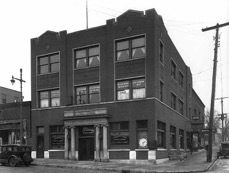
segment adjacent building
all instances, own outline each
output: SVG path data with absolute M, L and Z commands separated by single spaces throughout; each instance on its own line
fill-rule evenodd
M 23 141 L 23 144 L 27 144 L 29 143 L 31 127 L 30 122 L 31 122 L 30 118 L 31 114 L 31 103 L 32 102 L 28 101 L 27 102 L 23 102 L 22 107 L 22 119 L 20 119 L 20 102 L 12 103 L 0 104 L 0 145 L 5 144 L 20 144 L 20 124 L 22 120 L 22 122 Z
M 21 93 L 18 91 L 17 91 L 3 87 L 0 86 L 0 104 L 11 103 L 16 102 L 20 102 L 21 98 Z
M 89 160 L 102 161 L 115 160 L 138 161 L 155 161 L 161 159 L 168 159 L 171 153 L 189 152 L 192 140 L 192 120 L 194 107 L 198 102 L 192 96 L 197 96 L 192 87 L 192 75 L 190 69 L 183 60 L 169 36 L 163 22 L 162 17 L 153 9 L 143 11 L 129 10 L 115 19 L 107 20 L 105 25 L 71 33 L 64 31 L 58 32 L 48 31 L 36 38 L 31 39 L 31 70 L 32 118 L 32 157 L 37 158 L 55 158 L 79 160 Z M 199 112 L 203 116 L 204 105 L 200 103 Z

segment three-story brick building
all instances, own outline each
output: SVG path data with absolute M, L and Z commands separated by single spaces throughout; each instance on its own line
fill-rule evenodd
M 153 161 L 160 159 L 168 159 L 170 151 L 188 151 L 191 143 L 191 116 L 189 110 L 193 108 L 192 90 L 192 75 L 190 69 L 185 63 L 171 40 L 164 25 L 162 18 L 153 8 L 144 12 L 129 10 L 116 19 L 107 20 L 106 25 L 70 33 L 65 31 L 57 32 L 48 31 L 37 38 L 31 39 L 32 99 L 32 135 L 33 157 L 58 158 L 101 161 L 116 160 L 123 160 L 134 161 L 138 160 Z

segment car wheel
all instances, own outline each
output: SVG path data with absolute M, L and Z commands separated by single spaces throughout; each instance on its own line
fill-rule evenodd
M 9 161 L 9 165 L 12 167 L 15 167 L 17 164 L 15 157 L 11 157 Z

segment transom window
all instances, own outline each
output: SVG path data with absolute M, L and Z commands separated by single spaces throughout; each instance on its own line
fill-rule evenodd
M 39 92 L 39 107 L 43 108 L 44 107 L 53 107 L 60 106 L 60 94 L 59 90 L 52 90 L 48 91 L 43 91 Z
M 119 81 L 117 83 L 117 100 L 123 100 L 132 99 L 145 98 L 145 79 L 133 79 L 135 80 Z
M 59 52 L 58 54 L 54 54 L 43 56 L 38 58 L 38 74 L 45 74 L 50 73 L 59 72 L 59 63 L 60 59 Z
M 75 103 L 78 104 L 83 104 L 98 103 L 100 100 L 100 85 L 96 84 L 97 85 L 92 85 L 76 87 L 75 91 L 76 95 L 76 99 Z
M 100 62 L 100 53 L 99 46 L 92 46 L 94 47 L 89 47 L 81 49 L 75 50 L 74 55 L 75 53 L 75 66 L 76 70 L 78 68 L 82 68 L 95 66 L 99 66 Z
M 143 36 L 140 37 L 128 39 L 123 40 L 119 41 L 116 42 L 116 61 L 121 61 L 131 59 L 141 58 L 145 57 L 146 53 L 145 42 L 145 37 Z

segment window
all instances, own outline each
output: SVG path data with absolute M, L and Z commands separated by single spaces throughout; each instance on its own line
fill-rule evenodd
M 138 120 L 136 124 L 137 124 L 137 135 L 138 147 L 141 148 L 148 148 L 148 129 L 147 120 Z
M 14 102 L 18 102 L 19 101 L 18 97 L 14 97 Z
M 176 95 L 172 93 L 171 94 L 171 108 L 175 110 L 176 110 Z
M 191 133 L 189 132 L 186 133 L 187 143 L 187 148 L 190 149 L 191 149 Z
M 162 122 L 158 121 L 157 122 L 157 135 L 158 147 L 162 148 L 166 148 L 166 124 Z
M 59 64 L 60 58 L 59 54 L 54 54 L 50 55 L 44 56 L 38 58 L 38 74 L 45 74 L 50 73 L 59 72 Z
M 176 65 L 174 61 L 172 59 L 171 62 L 171 75 L 175 80 L 176 78 Z
M 184 113 L 184 105 L 183 101 L 180 100 L 178 101 L 179 105 L 179 113 L 183 115 Z
M 64 130 L 63 125 L 57 125 L 53 126 L 50 126 L 50 148 L 53 149 L 63 149 L 64 147 Z
M 159 41 L 159 55 L 160 61 L 163 65 L 164 63 L 164 46 L 162 42 L 163 41 Z
M 79 49 L 75 50 L 74 54 L 75 58 L 75 67 L 76 69 L 81 68 L 96 66 L 99 66 L 100 62 L 100 53 L 99 46 L 92 46 L 94 47 L 89 47 L 81 49 Z
M 145 46 L 145 38 L 144 36 L 140 36 L 142 37 L 133 38 L 120 41 L 117 41 L 116 44 L 116 59 L 117 61 L 121 61 L 131 59 L 141 58 L 145 57 L 145 51 L 146 53 Z
M 170 148 L 171 148 L 175 149 L 176 147 L 176 127 L 172 126 L 170 126 Z
M 180 129 L 179 130 L 179 147 L 180 149 L 184 149 L 184 130 Z
M 39 106 L 40 108 L 47 107 L 53 107 L 60 106 L 60 91 L 58 90 L 52 90 L 48 91 L 43 91 L 39 92 Z
M 76 92 L 75 90 L 76 96 L 76 104 L 85 104 L 96 103 L 100 102 L 100 86 L 98 85 L 87 85 L 89 86 L 84 86 L 76 87 Z
M 136 79 L 132 80 L 122 81 L 117 82 L 117 100 L 123 100 L 132 99 L 145 98 L 145 79 Z
M 160 86 L 159 97 L 160 101 L 164 102 L 163 101 L 163 97 L 164 93 L 163 95 L 164 89 L 164 84 L 161 80 L 160 82 Z
M 129 122 L 127 121 L 123 121 L 125 122 L 120 122 L 110 123 L 111 135 L 111 145 L 128 145 L 129 143 Z
M 2 103 L 5 104 L 6 102 L 6 95 L 4 94 L 2 94 Z
M 179 84 L 183 89 L 184 87 L 184 76 L 180 71 L 179 73 Z

